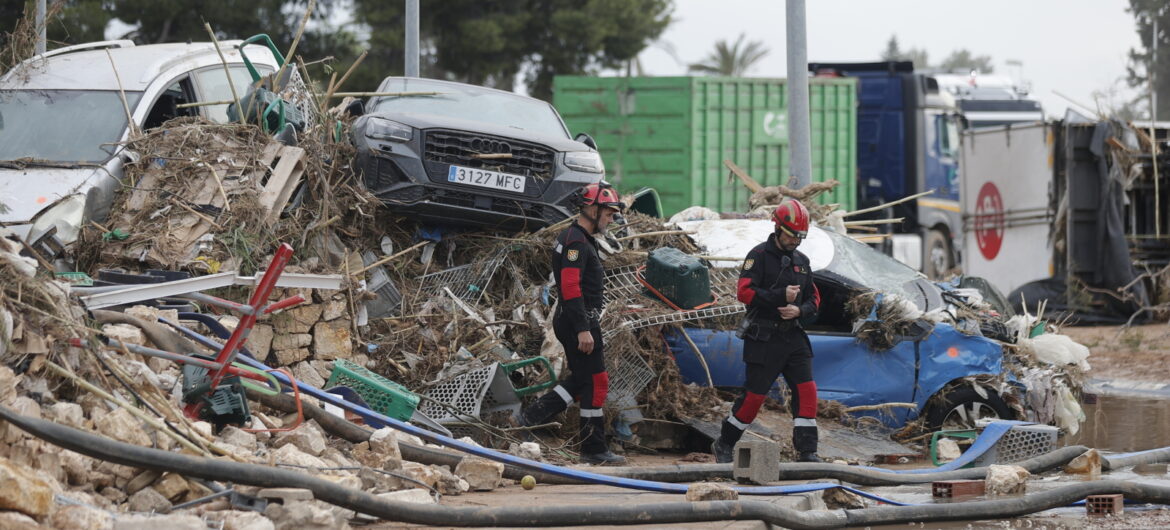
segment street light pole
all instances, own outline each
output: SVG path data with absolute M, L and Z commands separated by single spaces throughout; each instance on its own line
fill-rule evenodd
M 790 173 L 796 187 L 803 187 L 811 182 L 811 158 L 807 46 L 805 0 L 787 0 L 786 7 L 787 45 L 787 84 L 788 97 L 787 106 L 789 133 L 790 163 Z
M 419 63 L 420 59 L 419 42 L 419 0 L 406 0 L 405 55 L 405 75 L 408 77 L 419 77 Z
M 47 33 L 45 20 L 47 7 L 46 0 L 37 0 L 35 20 L 37 29 L 38 37 L 35 44 L 35 54 L 42 54 L 46 52 Z

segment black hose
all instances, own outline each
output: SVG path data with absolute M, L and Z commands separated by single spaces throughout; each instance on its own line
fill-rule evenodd
M 986 477 L 987 467 L 968 468 L 949 471 L 926 473 L 898 473 L 871 468 L 832 464 L 792 463 L 780 465 L 779 480 L 798 480 L 832 478 L 858 485 L 875 486 L 883 486 L 927 483 L 945 480 L 982 479 Z M 1024 468 L 1034 475 L 1063 466 L 1089 449 L 1083 446 L 1069 446 L 1013 464 Z
M 1106 456 L 1102 458 L 1102 469 L 1107 471 L 1142 464 L 1164 463 L 1170 461 L 1170 446 L 1137 453 L 1131 453 L 1125 456 Z
M 982 479 L 986 476 L 986 468 L 969 468 L 943 472 L 916 474 L 904 474 L 839 464 L 781 463 L 778 480 L 813 480 L 829 478 L 860 485 L 877 486 L 926 483 L 943 480 Z M 611 467 L 590 469 L 594 472 L 616 477 L 663 482 L 686 483 L 732 478 L 732 464 L 688 464 L 647 467 Z M 368 440 L 371 433 L 369 429 L 343 419 L 309 403 L 302 403 L 306 418 L 315 419 L 329 433 L 355 443 Z M 432 465 L 448 466 L 453 470 L 462 458 L 462 454 L 399 442 L 402 455 L 407 460 Z M 1033 474 L 1038 474 L 1064 465 L 1087 450 L 1084 446 L 1070 446 L 1017 463 Z M 543 473 L 505 464 L 504 478 L 518 480 L 527 475 L 532 475 L 540 484 L 584 484 L 584 481 Z M 293 413 L 296 409 L 294 398 L 289 394 L 269 395 L 249 390 L 248 397 L 272 408 Z
M 302 488 L 312 491 L 315 499 L 387 520 L 421 524 L 448 526 L 561 526 L 588 524 L 662 524 L 730 520 L 765 520 L 790 528 L 821 528 L 842 526 L 844 514 L 823 512 L 816 514 L 806 514 L 760 501 L 725 501 L 702 503 L 677 502 L 627 506 L 598 505 L 592 506 L 541 506 L 482 508 L 442 506 L 391 501 L 300 472 L 272 467 L 197 457 L 128 444 L 48 421 L 22 416 L 5 407 L 0 407 L 0 418 L 47 442 L 97 459 L 138 468 L 177 473 L 185 476 L 265 487 L 283 487 Z
M 1122 493 L 1126 500 L 1148 503 L 1163 504 L 1170 503 L 1170 486 L 1156 485 L 1123 481 L 1110 480 L 1079 483 L 1041 492 L 1030 493 L 1025 496 L 994 500 L 895 507 L 878 507 L 845 511 L 848 526 L 863 526 L 917 522 L 1000 519 L 1029 514 L 1068 505 L 1092 495 L 1113 494 Z
M 999 518 L 1017 516 L 1066 505 L 1094 494 L 1122 493 L 1130 500 L 1149 503 L 1170 504 L 1170 487 L 1117 481 L 1099 481 L 1072 485 L 1019 498 L 947 504 L 870 508 L 858 510 L 801 512 L 760 501 L 671 502 L 624 506 L 619 505 L 565 506 L 553 505 L 481 508 L 428 505 L 391 501 L 302 473 L 272 467 L 203 458 L 127 444 L 49 421 L 22 416 L 5 407 L 0 407 L 0 418 L 50 443 L 102 460 L 140 468 L 177 473 L 186 476 L 266 487 L 292 487 L 310 489 L 318 500 L 391 521 L 447 526 L 558 526 L 683 523 L 734 520 L 758 520 L 787 528 L 807 529 L 950 520 Z

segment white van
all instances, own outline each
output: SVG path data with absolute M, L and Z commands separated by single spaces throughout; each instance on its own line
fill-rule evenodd
M 0 78 L 0 227 L 7 227 L 49 260 L 55 259 L 76 240 L 80 228 L 92 221 L 102 223 L 109 214 L 110 204 L 123 176 L 122 164 L 136 156 L 120 146 L 128 137 L 127 112 L 141 130 L 151 129 L 174 117 L 201 115 L 215 122 L 227 122 L 227 104 L 181 107 L 183 103 L 229 101 L 233 97 L 221 59 L 212 43 L 178 43 L 135 46 L 132 41 L 97 42 L 61 48 L 26 60 Z M 242 98 L 253 80 L 237 47 L 241 41 L 221 41 L 220 46 L 238 95 Z M 266 46 L 249 45 L 245 52 L 261 76 L 276 71 L 278 62 Z

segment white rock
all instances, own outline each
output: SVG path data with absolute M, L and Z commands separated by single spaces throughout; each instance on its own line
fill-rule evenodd
M 223 530 L 275 530 L 275 524 L 263 515 L 257 512 L 249 511 L 239 511 L 229 510 L 219 512 L 214 515 L 210 515 L 223 523 Z
M 353 353 L 351 329 L 351 322 L 347 319 L 339 319 L 331 321 L 314 324 L 312 337 L 313 349 L 316 358 L 329 360 L 341 358 L 349 359 Z
M 173 530 L 206 530 L 208 525 L 198 516 L 187 514 L 147 515 L 131 514 L 133 515 L 119 515 L 114 523 L 114 530 L 156 530 L 160 529 Z
M 271 348 L 275 350 L 290 350 L 300 348 L 307 348 L 312 344 L 313 336 L 307 333 L 290 333 L 288 334 L 277 334 L 272 338 Z
M 7 530 L 43 530 L 45 527 L 37 523 L 35 519 L 19 512 L 10 511 L 0 512 L 0 528 Z
M 302 451 L 313 456 L 319 456 L 326 450 L 326 441 L 323 433 L 315 420 L 310 420 L 303 423 L 294 430 L 278 433 L 273 442 L 274 447 L 279 448 L 288 444 L 292 444 Z
M 997 495 L 1020 494 L 1026 492 L 1027 481 L 1030 473 L 1022 467 L 1014 465 L 990 465 L 988 469 L 985 481 L 985 493 L 989 496 Z
M 53 488 L 31 469 L 0 456 L 0 510 L 15 510 L 34 517 L 42 517 L 48 515 L 50 510 L 53 506 Z
M 957 443 L 954 439 L 942 437 L 938 440 L 937 447 L 937 453 L 939 461 L 944 462 L 952 461 L 957 459 L 962 455 L 961 450 Z
M 274 462 L 299 466 L 314 468 L 332 467 L 322 460 L 311 455 L 305 453 L 292 444 L 288 444 L 274 450 L 270 453 L 270 457 Z
M 38 419 L 42 418 L 41 410 L 39 404 L 34 400 L 26 396 L 19 396 L 12 400 L 10 407 L 14 412 L 22 416 Z M 3 422 L 3 427 L 4 432 L 3 441 L 10 445 L 15 443 L 27 437 L 31 436 L 17 426 Z
M 539 444 L 532 442 L 523 442 L 518 444 L 511 444 L 509 452 L 521 458 L 524 458 L 529 460 L 540 461 L 542 456 L 542 450 Z
M 270 504 L 263 514 L 274 522 L 276 530 L 331 530 L 350 527 L 344 520 L 338 521 L 333 512 L 319 507 L 309 502 L 296 502 L 289 504 Z
M 504 469 L 504 464 L 478 457 L 466 456 L 456 465 L 455 474 L 466 481 L 471 489 L 478 491 L 491 491 L 495 489 L 502 477 Z
M 17 395 L 16 389 L 18 384 L 22 378 L 18 376 L 6 365 L 0 364 L 0 402 L 8 406 Z
M 48 416 L 56 422 L 72 427 L 82 429 L 86 428 L 86 424 L 84 412 L 82 408 L 79 404 L 70 402 L 58 402 L 48 407 Z
M 244 431 L 234 426 L 226 426 L 219 434 L 219 438 L 224 442 L 241 448 L 250 451 L 254 451 L 257 446 L 257 439 L 256 434 Z
M 309 361 L 302 361 L 291 366 L 291 370 L 298 383 L 303 383 L 316 388 L 324 388 L 326 381 Z
M 54 528 L 65 529 L 110 530 L 113 528 L 114 519 L 113 515 L 106 511 L 81 505 L 63 505 L 53 512 L 47 521 L 48 525 Z
M 437 504 L 433 496 L 426 490 L 415 488 L 378 494 L 377 496 L 391 501 L 415 503 L 422 504 Z
M 151 446 L 151 440 L 141 422 L 127 411 L 120 407 L 115 410 L 96 419 L 95 426 L 100 433 L 120 441 L 144 447 Z
M 385 470 L 395 470 L 402 469 L 403 463 L 399 442 L 399 431 L 385 427 L 374 432 L 368 441 L 369 445 L 371 451 L 378 454 L 383 463 L 381 468 Z
M 172 504 L 166 497 L 151 487 L 147 487 L 130 496 L 127 502 L 132 511 L 149 513 L 156 512 L 164 512 L 171 508 Z
M 127 344 L 132 344 L 141 346 L 146 344 L 146 339 L 144 334 L 139 327 L 128 324 L 104 324 L 102 327 L 102 333 L 108 337 Z M 120 348 L 114 348 L 116 351 Z

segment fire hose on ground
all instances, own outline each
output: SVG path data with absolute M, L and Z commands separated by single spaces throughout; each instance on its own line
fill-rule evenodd
M 505 463 L 505 478 L 518 478 L 531 473 L 539 482 L 553 484 L 592 483 L 670 493 L 685 493 L 686 486 L 676 482 L 695 482 L 717 478 L 731 478 L 731 464 L 701 464 L 644 468 L 612 468 L 593 472 L 561 467 L 528 460 L 455 440 L 391 418 L 301 383 L 302 391 L 321 400 L 408 433 L 463 452 Z M 1001 421 L 990 425 L 971 448 L 959 459 L 939 468 L 895 471 L 847 465 L 796 463 L 781 465 L 778 480 L 831 478 L 862 485 L 874 486 L 925 483 L 936 481 L 984 478 L 987 472 L 981 468 L 960 469 L 988 449 L 1014 425 L 1024 422 Z M 1035 474 L 1062 466 L 1086 451 L 1086 447 L 1073 445 L 1016 464 Z M 461 456 L 403 444 L 404 456 L 415 461 L 454 466 Z M 796 493 L 819 488 L 783 486 L 743 487 L 735 487 L 739 493 L 770 495 Z M 1164 449 L 1138 453 L 1139 457 L 1117 456 L 1149 462 L 1170 460 L 1170 447 Z M 165 319 L 159 319 L 196 341 L 214 347 L 217 342 Z M 337 422 L 329 422 L 334 428 L 350 432 L 345 437 L 351 441 L 360 441 L 369 437 L 344 427 L 339 427 Z M 241 356 L 240 361 L 266 371 L 268 367 L 252 358 Z M 872 494 L 849 488 L 844 488 L 865 497 L 874 498 Z M 290 383 L 284 375 L 275 374 L 282 384 Z M 894 505 L 902 504 L 888 499 L 875 499 Z M 1111 465 L 1105 457 L 1103 467 Z M 1122 467 L 1120 461 L 1111 468 Z M 323 412 L 316 417 L 321 418 L 328 414 Z M 834 485 L 822 484 L 821 489 Z
M 1015 517 L 1066 505 L 1090 495 L 1121 493 L 1129 500 L 1149 503 L 1170 504 L 1170 487 L 1121 481 L 1098 481 L 1075 484 L 1017 498 L 960 503 L 868 508 L 853 510 L 802 512 L 759 501 L 670 502 L 626 506 L 602 505 L 580 506 L 513 506 L 493 508 L 428 505 L 388 500 L 300 472 L 273 467 L 197 457 L 124 443 L 49 421 L 22 416 L 5 407 L 0 407 L 0 417 L 35 436 L 58 446 L 113 463 L 207 479 L 264 487 L 291 487 L 309 489 L 318 500 L 391 521 L 444 526 L 565 526 L 635 524 L 666 524 L 734 520 L 759 520 L 782 527 L 812 529 L 917 522 Z

